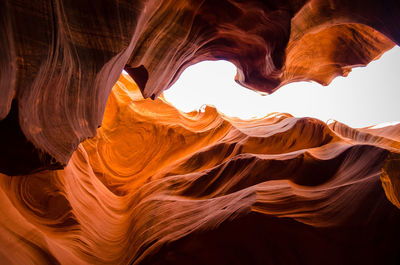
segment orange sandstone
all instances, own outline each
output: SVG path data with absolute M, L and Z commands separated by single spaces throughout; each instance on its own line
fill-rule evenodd
M 400 257 L 398 162 L 400 147 L 397 133 L 399 125 L 386 129 L 352 129 L 338 122 L 328 125 L 316 119 L 292 117 L 288 114 L 277 114 L 249 122 L 226 117 L 210 106 L 203 112 L 181 113 L 160 97 L 155 100 L 143 99 L 138 88 L 129 76 L 122 75 L 110 94 L 102 125 L 96 137 L 81 143 L 64 170 L 42 172 L 25 176 L 0 175 L 0 229 L 0 254 L 4 264 L 309 264 L 397 264 Z

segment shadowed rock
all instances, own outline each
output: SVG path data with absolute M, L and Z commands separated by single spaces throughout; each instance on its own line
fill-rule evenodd
M 41 172 L 21 177 L 0 175 L 0 255 L 4 264 L 260 264 L 377 264 L 396 265 L 400 259 L 400 229 L 398 156 L 400 152 L 399 125 L 376 129 L 372 128 L 354 129 L 337 122 L 328 125 L 316 119 L 308 118 L 295 118 L 288 114 L 278 114 L 251 121 L 244 121 L 224 116 L 214 108 L 208 106 L 204 112 L 181 113 L 160 97 L 154 100 L 143 98 L 138 88 L 129 76 L 123 74 L 111 92 L 101 127 L 96 137 L 84 141 L 75 152 L 64 170 Z
M 325 85 L 338 75 L 347 75 L 352 67 L 367 64 L 400 41 L 399 0 L 389 0 L 382 3 L 373 0 L 335 1 L 314 0 L 310 1 L 236 1 L 232 0 L 210 1 L 175 1 L 165 0 L 103 1 L 94 3 L 90 1 L 15 1 L 8 0 L 0 2 L 0 94 L 0 120 L 8 116 L 13 100 L 18 106 L 18 115 L 12 123 L 11 131 L 21 131 L 34 148 L 32 160 L 44 162 L 32 168 L 32 172 L 52 166 L 36 154 L 43 153 L 48 154 L 49 159 L 61 165 L 65 165 L 80 142 L 96 135 L 96 129 L 101 125 L 105 106 L 111 89 L 124 67 L 133 75 L 145 97 L 156 97 L 175 82 L 185 68 L 199 61 L 224 59 L 233 62 L 237 67 L 236 81 L 251 89 L 269 93 L 290 82 L 304 80 L 313 80 Z M 18 144 L 19 138 L 1 138 L 8 151 Z M 32 146 L 26 146 L 26 150 L 19 149 L 22 155 L 31 151 Z M 0 168 L 0 172 L 9 172 L 10 168 L 5 165 Z

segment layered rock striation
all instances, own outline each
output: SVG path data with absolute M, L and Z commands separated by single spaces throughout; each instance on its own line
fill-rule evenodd
M 96 135 L 96 129 L 101 126 L 108 95 L 124 67 L 135 80 L 144 96 L 155 98 L 174 83 L 185 68 L 202 60 L 229 60 L 238 67 L 236 81 L 250 89 L 270 93 L 286 83 L 302 80 L 313 80 L 326 85 L 336 76 L 345 75 L 355 66 L 366 65 L 400 41 L 399 0 L 388 0 L 383 3 L 372 0 L 321 0 L 249 1 L 231 0 L 173 1 L 169 0 L 97 1 L 15 1 L 8 0 L 0 2 L 0 94 L 0 122 L 1 172 L 13 175 L 31 173 L 45 169 L 53 169 L 65 166 L 80 142 Z M 28 162 L 21 165 L 16 163 L 22 156 Z
M 325 85 L 337 76 L 346 76 L 355 66 L 364 66 L 400 42 L 400 1 L 291 0 L 279 1 L 204 0 L 62 1 L 5 1 L 0 2 L 0 263 L 5 264 L 275 264 L 375 264 L 398 265 L 400 257 L 400 125 L 354 129 L 336 121 L 329 124 L 310 118 L 299 118 L 283 113 L 249 121 L 226 117 L 210 106 L 203 112 L 181 113 L 159 95 L 177 80 L 186 67 L 203 60 L 229 60 L 237 66 L 236 82 L 262 93 L 271 93 L 288 82 L 312 80 Z M 130 75 L 120 75 L 124 68 Z
M 397 264 L 400 259 L 399 162 L 400 156 L 399 125 L 376 129 L 372 128 L 354 129 L 338 122 L 327 124 L 313 118 L 295 118 L 288 114 L 274 114 L 258 120 L 247 121 L 226 117 L 210 106 L 203 112 L 181 113 L 161 97 L 154 100 L 144 99 L 138 87 L 128 75 L 122 75 L 110 94 L 102 126 L 95 137 L 81 143 L 64 170 L 46 171 L 24 176 L 0 175 L 0 257 L 4 264 L 270 264 Z

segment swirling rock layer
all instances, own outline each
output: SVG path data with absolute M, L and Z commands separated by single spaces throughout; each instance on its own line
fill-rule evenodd
M 143 99 L 139 89 L 129 76 L 121 76 L 111 93 L 105 113 L 103 124 L 96 137 L 87 140 L 80 145 L 64 170 L 42 172 L 25 176 L 0 175 L 0 258 L 4 264 L 276 264 L 397 264 L 400 260 L 399 160 L 400 156 L 399 125 L 377 129 L 371 128 L 353 129 L 337 122 L 328 125 L 318 120 L 309 118 L 295 118 L 287 114 L 275 114 L 259 120 L 245 121 L 225 117 L 209 106 L 203 112 L 181 113 L 161 98 L 155 100 Z
M 239 83 L 251 89 L 270 93 L 286 83 L 302 80 L 313 80 L 327 85 L 335 76 L 348 74 L 352 67 L 367 64 L 400 41 L 400 2 L 396 0 L 387 0 L 383 3 L 373 0 L 287 0 L 283 1 L 231 0 L 179 0 L 66 1 L 55 0 L 19 1 L 4 0 L 0 4 L 0 121 L 1 172 L 8 174 L 20 174 L 31 173 L 45 168 L 54 169 L 65 165 L 80 142 L 89 137 L 94 137 L 101 123 L 108 96 L 124 67 L 136 81 L 145 97 L 155 98 L 174 83 L 185 68 L 199 61 L 225 59 L 234 63 L 238 69 L 236 78 Z M 30 161 L 23 166 L 14 164 L 21 156 Z

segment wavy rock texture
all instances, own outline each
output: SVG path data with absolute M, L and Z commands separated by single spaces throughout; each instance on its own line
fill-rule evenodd
M 238 69 L 236 80 L 248 88 L 269 93 L 286 83 L 301 80 L 313 80 L 327 85 L 335 76 L 345 75 L 355 66 L 365 65 L 400 41 L 400 2 L 396 0 L 387 0 L 383 3 L 373 0 L 278 0 L 261 1 L 251 0 L 204 0 L 200 1 L 180 0 L 62 1 L 58 0 L 22 1 L 5 0 L 0 2 L 0 121 L 1 172 L 8 174 L 25 174 L 49 168 L 59 168 L 66 164 L 79 143 L 89 137 L 93 137 L 101 123 L 108 96 L 124 67 L 136 81 L 145 97 L 155 98 L 174 83 L 185 68 L 199 61 L 225 59 L 234 63 Z M 22 165 L 15 162 L 22 158 L 29 163 Z
M 253 121 L 244 121 L 223 116 L 213 108 L 207 107 L 204 112 L 181 113 L 161 98 L 155 100 L 143 99 L 139 89 L 129 76 L 121 76 L 109 97 L 103 123 L 96 137 L 84 141 L 75 152 L 64 170 L 42 172 L 26 176 L 14 176 L 0 175 L 0 258 L 3 264 L 259 264 L 397 264 L 400 260 L 399 162 L 400 156 L 399 125 L 377 129 L 372 128 L 352 129 L 338 122 L 327 124 L 313 118 L 295 118 L 287 114 L 277 114 Z

